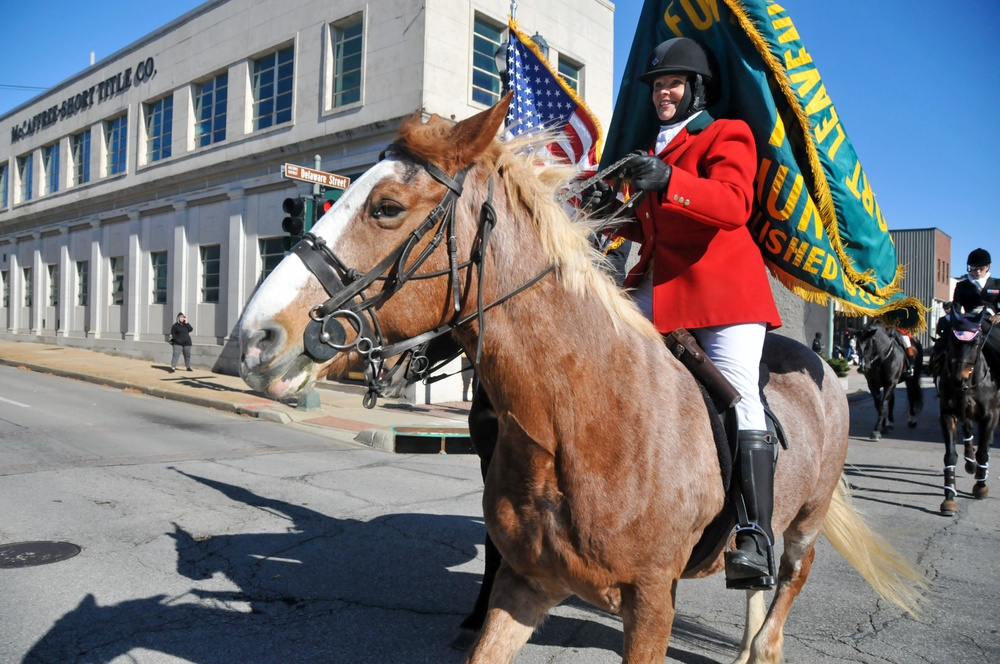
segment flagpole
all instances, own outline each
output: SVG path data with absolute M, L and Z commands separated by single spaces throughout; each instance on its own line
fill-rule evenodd
M 516 20 L 517 1 L 516 0 L 512 0 L 511 2 L 510 9 L 510 15 L 512 20 Z

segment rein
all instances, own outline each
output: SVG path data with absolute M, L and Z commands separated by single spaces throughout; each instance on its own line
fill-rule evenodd
M 479 229 L 468 260 L 458 263 L 455 229 L 455 208 L 471 165 L 460 170 L 453 178 L 434 165 L 413 155 L 398 145 L 392 144 L 381 156 L 389 152 L 399 153 L 420 166 L 433 178 L 448 188 L 443 198 L 418 227 L 372 269 L 363 274 L 345 264 L 330 248 L 324 239 L 310 232 L 292 250 L 320 282 L 330 297 L 327 301 L 313 308 L 304 335 L 304 349 L 316 361 L 325 362 L 340 352 L 355 350 L 369 361 L 365 371 L 366 394 L 363 402 L 366 408 L 373 408 L 403 361 L 385 373 L 384 364 L 387 358 L 410 353 L 419 370 L 429 371 L 429 363 L 423 353 L 426 343 L 476 319 L 480 322 L 476 358 L 478 365 L 485 333 L 485 312 L 531 287 L 555 269 L 552 265 L 507 294 L 486 305 L 482 301 L 482 288 L 486 248 L 497 218 L 493 203 L 494 187 L 492 175 L 488 179 L 488 195 L 480 210 Z M 411 280 L 450 276 L 454 315 L 461 311 L 463 298 L 459 293 L 459 272 L 477 265 L 479 287 L 475 312 L 395 344 L 387 344 L 375 311 Z M 440 246 L 447 234 L 449 269 L 417 274 L 417 270 Z M 416 244 L 436 226 L 437 230 L 429 243 L 407 268 L 407 262 Z M 346 343 L 346 331 L 341 321 L 351 324 L 357 334 L 351 343 Z M 364 292 L 377 282 L 383 282 L 382 291 L 370 296 Z

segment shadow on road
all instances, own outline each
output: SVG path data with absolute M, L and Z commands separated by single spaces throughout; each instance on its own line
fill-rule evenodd
M 212 664 L 326 661 L 360 662 L 461 662 L 464 654 L 447 646 L 465 611 L 471 609 L 480 584 L 480 574 L 450 570 L 476 557 L 475 543 L 483 542 L 483 521 L 467 517 L 405 513 L 382 516 L 370 521 L 335 518 L 301 505 L 261 496 L 248 489 L 176 470 L 186 478 L 210 487 L 229 499 L 255 508 L 286 522 L 274 532 L 196 535 L 175 523 L 171 532 L 177 551 L 177 573 L 194 582 L 188 592 L 177 596 L 157 595 L 100 607 L 91 594 L 58 620 L 25 656 L 24 662 L 104 663 L 137 649 L 163 653 L 194 663 Z M 571 636 L 575 648 L 607 648 L 621 655 L 621 627 L 554 615 L 536 637 L 538 643 L 557 637 L 559 644 Z M 703 664 L 707 659 L 681 656 L 677 659 L 688 664 Z M 151 570 L 151 574 L 165 574 L 170 570 Z

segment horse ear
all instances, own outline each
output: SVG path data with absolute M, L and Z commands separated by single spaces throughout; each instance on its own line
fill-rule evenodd
M 470 163 L 484 152 L 496 137 L 501 126 L 507 114 L 513 93 L 509 92 L 492 107 L 454 125 L 451 132 L 451 138 L 454 145 L 461 146 L 459 157 L 461 163 L 466 164 Z

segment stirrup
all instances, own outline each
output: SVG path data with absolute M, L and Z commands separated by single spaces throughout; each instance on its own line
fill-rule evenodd
M 746 552 L 737 549 L 731 550 L 727 549 L 724 555 L 725 564 L 726 584 L 727 589 L 762 590 L 772 590 L 777 583 L 774 559 L 774 548 L 766 532 L 757 523 L 752 523 L 745 527 L 737 527 L 735 534 L 749 533 L 753 536 L 760 535 L 767 544 L 764 547 L 765 551 L 762 555 L 767 570 L 763 574 L 731 578 L 730 573 L 732 565 L 737 563 L 736 557 L 746 556 Z M 757 549 L 761 548 L 756 537 L 752 537 Z M 753 565 L 752 571 L 757 572 L 761 569 Z

